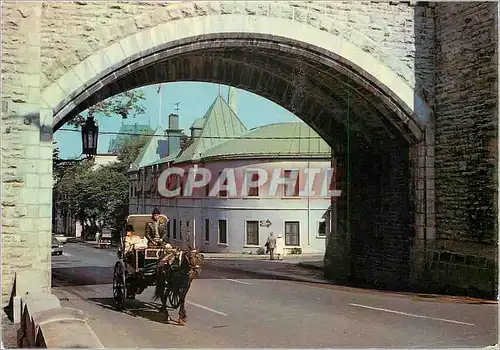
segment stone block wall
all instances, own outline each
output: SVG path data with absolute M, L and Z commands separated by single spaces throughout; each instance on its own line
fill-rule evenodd
M 338 158 L 337 187 L 342 189 L 342 196 L 331 203 L 336 206 L 338 223 L 332 217 L 332 225 L 337 225 L 337 232 L 329 238 L 325 260 L 325 276 L 338 281 L 344 280 L 390 288 L 405 288 L 410 284 L 411 270 L 410 251 L 415 230 L 413 197 L 410 192 L 414 188 L 410 185 L 413 179 L 410 175 L 409 146 L 402 142 L 384 140 L 382 148 L 366 147 L 359 143 L 354 143 L 349 147 L 344 147 L 344 153 Z M 349 151 L 350 165 L 347 157 Z
M 497 205 L 498 119 L 498 3 L 492 2 L 435 3 L 436 29 L 436 71 L 435 104 L 436 141 L 435 154 L 436 176 L 436 242 L 415 242 L 414 254 L 426 263 L 417 269 L 423 274 L 422 281 L 428 281 L 438 291 L 462 291 L 469 294 L 496 298 L 497 268 L 497 221 L 498 209 Z
M 187 2 L 137 2 L 131 3 L 121 2 L 112 4 L 93 2 L 44 2 L 42 10 L 43 42 L 41 83 L 45 87 L 59 78 L 69 69 L 97 51 L 106 47 L 127 36 L 163 23 L 178 19 L 215 15 L 242 14 L 250 16 L 262 16 L 288 19 L 339 35 L 370 54 L 393 69 L 413 88 L 417 79 L 425 81 L 431 72 L 423 71 L 418 72 L 422 77 L 415 77 L 415 39 L 414 29 L 415 7 L 408 2 L 390 2 L 374 1 L 352 2 L 328 1 L 279 1 L 275 2 L 263 1 L 208 1 L 199 3 Z M 425 10 L 420 17 L 422 22 L 432 28 L 433 18 L 425 15 Z M 418 37 L 427 36 L 427 32 L 423 30 Z M 432 59 L 432 55 L 427 55 L 428 62 Z
M 459 2 L 455 3 L 437 3 L 435 8 L 437 53 L 436 60 L 436 105 L 435 109 L 436 129 L 436 199 L 437 239 L 456 240 L 467 240 L 480 243 L 497 244 L 497 181 L 498 75 L 498 53 L 497 49 L 498 27 L 496 20 L 498 13 L 498 2 Z
M 2 250 L 2 306 L 6 306 L 9 302 L 16 273 L 22 270 L 32 268 L 42 271 L 46 277 L 42 289 L 48 291 L 50 287 L 51 259 L 52 169 L 52 111 L 40 109 L 40 99 L 41 83 L 40 79 L 41 25 L 41 3 L 9 3 L 2 5 L 3 16 L 2 39 L 2 128 Z M 24 293 L 29 290 L 18 291 Z
M 352 269 L 354 280 L 365 282 L 383 287 L 402 288 L 408 286 L 410 274 L 410 256 L 411 238 L 414 233 L 414 216 L 410 193 L 409 160 L 409 146 L 402 143 L 386 140 L 382 149 L 366 148 L 352 149 L 352 183 L 350 213 L 351 229 L 351 249 Z
M 424 142 L 399 149 L 386 146 L 381 152 L 364 150 L 351 156 L 358 163 L 351 166 L 350 231 L 346 236 L 340 233 L 331 239 L 325 257 L 326 275 L 338 280 L 342 277 L 392 288 L 408 288 L 429 292 L 462 294 L 496 298 L 498 262 L 497 255 L 497 185 L 498 67 L 498 3 L 439 3 L 418 7 L 415 13 L 415 65 L 416 87 L 435 112 L 428 124 Z M 346 208 L 345 196 L 337 200 L 345 210 L 337 212 L 341 227 Z M 428 25 L 431 18 L 435 25 Z M 429 40 L 429 32 L 434 40 Z
M 419 283 L 411 286 L 417 290 L 446 294 L 459 294 L 475 297 L 496 298 L 498 293 L 498 280 L 497 273 L 498 259 L 496 247 L 488 244 L 481 244 L 470 242 L 443 240 L 426 241 L 422 240 L 416 240 L 411 253 L 412 260 L 417 262 L 413 278 Z

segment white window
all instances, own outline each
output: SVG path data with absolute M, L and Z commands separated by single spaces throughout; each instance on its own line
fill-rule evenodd
M 208 183 L 205 187 L 205 197 L 210 197 L 210 183 Z
M 172 224 L 173 230 L 173 239 L 177 239 L 177 219 L 173 219 L 173 226 Z
M 285 245 L 290 246 L 300 246 L 299 222 L 297 221 L 285 221 Z
M 228 191 L 225 189 L 219 189 L 218 193 L 218 197 L 227 197 L 228 195 Z M 227 180 L 227 176 L 222 183 L 219 183 L 219 188 L 223 186 L 227 186 L 228 178 Z M 218 182 L 221 177 L 222 171 L 219 172 L 219 176 L 217 180 Z
M 284 176 L 287 180 L 284 185 L 284 191 L 283 196 L 286 197 L 298 197 L 299 195 L 299 171 L 296 169 L 292 169 L 288 170 L 284 170 Z M 295 179 L 295 182 L 293 182 L 293 179 Z
M 247 191 L 246 193 L 248 197 L 258 197 L 259 195 L 259 186 L 251 185 L 251 183 L 256 183 L 259 179 L 259 173 L 256 171 L 246 171 L 245 174 L 246 177 Z
M 254 245 L 258 246 L 259 244 L 259 222 L 257 221 L 246 221 L 246 244 L 249 245 Z
M 205 219 L 205 228 L 204 226 L 205 232 L 205 241 L 208 242 L 210 241 L 210 221 L 209 219 Z
M 319 222 L 318 231 L 318 236 L 321 237 L 325 237 L 326 235 L 326 221 L 325 219 L 321 219 Z
M 225 219 L 219 219 L 218 222 L 218 243 L 221 244 L 227 244 L 227 220 Z

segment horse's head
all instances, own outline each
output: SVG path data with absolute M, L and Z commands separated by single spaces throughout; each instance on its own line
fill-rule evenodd
M 201 267 L 203 262 L 203 255 L 197 250 L 193 249 L 187 252 L 187 256 L 189 263 L 190 269 L 195 271 L 197 275 L 199 275 L 201 271 Z

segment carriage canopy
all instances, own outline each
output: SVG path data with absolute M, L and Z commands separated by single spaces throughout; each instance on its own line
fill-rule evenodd
M 146 228 L 146 224 L 151 220 L 151 214 L 134 214 L 128 216 L 124 232 L 123 231 L 123 236 L 125 236 L 130 227 L 134 230 L 133 234 L 137 236 L 141 239 L 145 237 Z M 159 217 L 160 222 L 167 222 L 168 218 L 164 215 L 160 214 Z

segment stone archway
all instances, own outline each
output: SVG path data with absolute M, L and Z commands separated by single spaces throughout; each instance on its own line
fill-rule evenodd
M 159 25 L 124 38 L 98 51 L 65 73 L 42 92 L 47 109 L 54 112 L 53 127 L 55 131 L 68 120 L 94 103 L 123 91 L 154 83 L 185 80 L 223 83 L 245 89 L 265 97 L 290 110 L 310 125 L 335 148 L 335 162 L 354 176 L 342 179 L 340 185 L 351 195 L 340 199 L 340 205 L 335 207 L 342 218 L 336 222 L 335 239 L 330 240 L 329 257 L 331 264 L 337 266 L 335 277 L 356 278 L 364 281 L 388 283 L 394 279 L 406 285 L 411 282 L 410 248 L 415 237 L 423 238 L 422 232 L 417 230 L 413 222 L 425 222 L 426 212 L 414 209 L 424 200 L 418 196 L 425 169 L 418 166 L 418 150 L 427 143 L 425 129 L 431 116 L 430 109 L 406 82 L 382 62 L 339 36 L 284 19 L 238 15 L 227 15 L 183 19 Z M 395 260 L 390 264 L 383 262 L 390 254 Z M 392 251 L 388 246 L 399 247 Z
M 421 138 L 422 131 L 430 117 L 430 110 L 426 103 L 414 92 L 413 88 L 382 62 L 339 36 L 312 27 L 302 23 L 295 23 L 289 20 L 265 17 L 251 17 L 244 15 L 225 15 L 190 18 L 164 23 L 129 36 L 93 54 L 72 68 L 43 90 L 42 98 L 55 114 L 54 126 L 56 129 L 67 115 L 88 96 L 98 91 L 107 84 L 113 83 L 128 74 L 158 61 L 198 52 L 233 50 L 250 44 L 255 45 L 252 51 L 269 49 L 267 56 L 281 54 L 296 58 L 308 58 L 322 63 L 349 79 L 355 84 L 363 86 L 366 90 L 384 100 L 384 105 L 398 115 L 401 123 L 408 123 L 408 127 L 417 138 Z M 148 79 L 153 83 L 166 78 L 161 76 Z M 199 79 L 204 77 L 189 76 L 184 78 Z M 107 94 L 100 94 L 105 98 Z
M 47 138 L 73 115 L 94 102 L 130 88 L 161 81 L 196 80 L 226 83 L 256 92 L 291 110 L 308 123 L 332 144 L 334 140 L 345 144 L 346 138 L 358 146 L 356 152 L 363 154 L 369 145 L 390 163 L 390 159 L 404 155 L 403 168 L 416 170 L 411 175 L 403 174 L 401 183 L 406 196 L 414 214 L 415 229 L 410 235 L 422 238 L 425 227 L 434 227 L 421 193 L 433 193 L 433 186 L 426 186 L 425 169 L 433 167 L 432 162 L 425 161 L 426 145 L 433 144 L 432 114 L 424 101 L 417 96 L 426 91 L 418 83 L 409 49 L 398 44 L 408 39 L 404 29 L 388 35 L 388 40 L 380 40 L 362 25 L 353 25 L 348 15 L 338 13 L 346 4 L 314 4 L 310 2 L 257 4 L 224 1 L 201 4 L 183 3 L 149 5 L 141 4 L 91 4 L 79 2 L 65 5 L 41 4 L 30 7 L 12 5 L 10 9 L 20 18 L 21 27 L 35 30 L 28 39 L 42 49 L 29 51 L 30 57 L 38 62 L 37 79 L 29 84 L 40 96 L 34 103 L 14 102 L 8 113 L 38 116 L 43 135 Z M 346 5 L 355 15 L 366 16 L 366 6 L 377 15 L 369 20 L 374 25 L 379 21 L 389 24 L 395 17 L 414 22 L 416 13 L 413 6 L 405 4 Z M 49 143 L 41 137 L 38 145 L 33 138 L 33 147 L 42 147 L 44 155 L 38 161 L 45 167 L 50 167 Z M 84 25 L 84 17 L 101 26 L 98 31 L 83 33 L 93 29 Z M 304 95 L 294 99 L 292 85 L 302 85 Z M 349 134 L 343 132 L 343 124 L 349 124 Z M 25 65 L 31 70 L 37 68 L 29 62 Z M 410 159 L 415 164 L 424 160 L 423 165 L 409 165 Z M 73 22 L 60 23 L 65 16 Z M 382 149 L 391 149 L 390 154 L 383 154 Z

